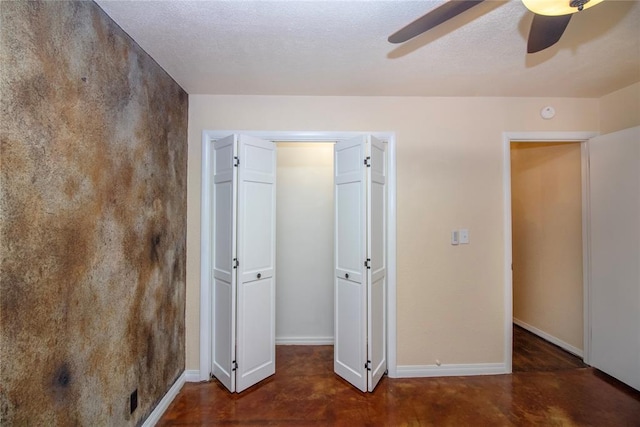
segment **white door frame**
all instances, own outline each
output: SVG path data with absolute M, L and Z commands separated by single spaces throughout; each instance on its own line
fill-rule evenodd
M 513 292 L 512 271 L 512 226 L 511 197 L 511 142 L 529 142 L 533 143 L 556 142 L 581 142 L 582 184 L 582 207 L 583 285 L 583 320 L 584 324 L 583 341 L 583 359 L 585 363 L 589 364 L 590 344 L 590 271 L 589 267 L 590 255 L 590 243 L 588 226 L 589 212 L 589 197 L 588 140 L 598 135 L 598 132 L 504 132 L 503 137 L 503 160 L 504 168 L 503 172 L 504 214 L 504 296 L 504 309 L 505 313 L 504 322 L 504 356 L 506 373 L 512 373 Z
M 203 130 L 202 135 L 201 207 L 201 260 L 200 283 L 200 381 L 210 379 L 211 361 L 211 307 L 212 299 L 210 275 L 212 246 L 211 237 L 211 221 L 209 209 L 211 201 L 211 157 L 213 141 L 232 134 L 242 134 L 271 141 L 284 142 L 326 142 L 348 139 L 361 135 L 371 135 L 388 143 L 388 182 L 387 207 L 388 211 L 387 236 L 387 254 L 388 258 L 387 273 L 387 356 L 389 377 L 397 377 L 396 346 L 396 208 L 397 204 L 396 193 L 396 139 L 395 132 L 342 132 L 322 131 L 314 132 L 292 131 L 253 131 L 231 130 Z

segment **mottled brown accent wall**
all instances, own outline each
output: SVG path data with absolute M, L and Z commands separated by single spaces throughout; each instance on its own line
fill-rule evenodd
M 93 2 L 0 2 L 0 169 L 1 278 L 0 289 L 0 425 L 140 425 L 184 370 L 187 113 L 188 95 Z M 138 408 L 130 415 L 129 395 L 138 389 Z

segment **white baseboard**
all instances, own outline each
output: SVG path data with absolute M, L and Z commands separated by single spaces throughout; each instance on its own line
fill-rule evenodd
M 504 363 L 485 363 L 483 364 L 465 364 L 435 365 L 401 365 L 397 367 L 396 378 L 431 377 L 464 376 L 491 375 L 506 374 L 506 368 Z
M 201 380 L 200 371 L 198 370 L 185 370 L 184 374 L 185 376 L 185 382 L 199 382 L 203 380 Z
M 185 383 L 185 373 L 183 372 L 174 383 L 158 404 L 147 418 L 142 425 L 144 427 L 151 427 L 156 425 L 164 413 L 175 398 Z
M 513 323 L 534 334 L 538 336 L 579 357 L 583 359 L 583 350 L 582 350 L 567 343 L 554 336 L 551 335 L 541 330 L 518 319 L 513 318 Z
M 276 345 L 334 345 L 334 337 L 276 337 Z

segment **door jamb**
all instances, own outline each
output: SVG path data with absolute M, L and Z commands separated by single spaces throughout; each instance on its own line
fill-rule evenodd
M 201 381 L 210 379 L 211 363 L 211 308 L 212 299 L 210 274 L 212 245 L 211 238 L 211 223 L 208 209 L 211 201 L 212 143 L 216 140 L 231 134 L 243 134 L 271 141 L 286 142 L 323 142 L 347 139 L 362 135 L 371 135 L 388 143 L 387 165 L 388 169 L 387 214 L 387 260 L 387 353 L 388 375 L 393 378 L 397 376 L 396 343 L 396 218 L 396 132 L 344 132 L 322 131 L 313 132 L 295 131 L 271 131 L 203 130 L 202 135 L 201 210 L 201 228 L 200 305 L 200 368 L 199 372 Z
M 512 223 L 511 200 L 511 155 L 510 146 L 511 142 L 581 142 L 582 212 L 583 292 L 583 357 L 584 363 L 589 364 L 590 346 L 590 322 L 591 318 L 590 301 L 590 238 L 588 226 L 590 213 L 589 202 L 589 196 L 588 139 L 598 136 L 599 132 L 503 132 L 503 156 L 504 234 L 504 313 L 504 356 L 506 373 L 512 373 L 512 352 L 513 292 L 512 269 Z

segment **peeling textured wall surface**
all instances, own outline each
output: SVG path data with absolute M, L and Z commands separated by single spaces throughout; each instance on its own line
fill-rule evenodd
M 188 96 L 169 76 L 92 2 L 0 2 L 0 171 L 1 276 L 0 289 L 0 425 L 140 425 L 184 370 L 184 352 L 187 122 Z M 138 389 L 138 409 L 130 416 L 129 395 Z

